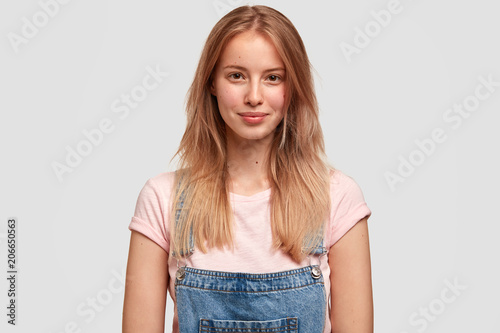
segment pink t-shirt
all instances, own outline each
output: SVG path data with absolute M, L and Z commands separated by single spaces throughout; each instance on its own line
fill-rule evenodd
M 250 196 L 246 196 L 230 193 L 230 199 L 234 214 L 234 249 L 210 249 L 206 254 L 195 248 L 193 255 L 180 265 L 200 269 L 233 272 L 256 273 L 269 273 L 295 269 L 309 265 L 308 258 L 300 263 L 293 261 L 289 255 L 273 249 L 272 237 L 270 221 L 270 207 L 269 202 L 271 189 Z M 134 230 L 141 233 L 156 243 L 167 252 L 169 252 L 170 229 L 169 225 L 172 221 L 170 216 L 171 194 L 174 187 L 174 172 L 163 172 L 147 181 L 139 194 L 134 215 L 129 226 L 129 230 Z M 330 194 L 331 198 L 331 209 L 330 216 L 325 233 L 325 243 L 327 250 L 333 245 L 362 218 L 370 216 L 371 212 L 366 204 L 361 190 L 355 181 L 340 171 L 336 169 L 331 178 Z M 324 277 L 325 287 L 328 300 L 330 295 L 330 271 L 328 263 L 328 255 L 324 255 L 311 264 L 319 264 Z M 169 276 L 174 277 L 177 269 L 177 260 L 169 255 L 168 265 L 169 269 Z M 169 292 L 175 305 L 175 278 L 170 278 L 169 283 Z M 178 332 L 177 311 L 175 310 L 174 317 L 173 332 Z M 327 315 L 324 332 L 330 332 L 331 328 L 329 316 Z

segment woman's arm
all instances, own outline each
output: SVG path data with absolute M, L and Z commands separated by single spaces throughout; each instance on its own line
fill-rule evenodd
M 149 333 L 164 332 L 166 299 L 168 279 L 168 253 L 153 241 L 140 233 L 132 230 L 126 276 L 125 293 L 122 326 L 122 333 Z
M 367 222 L 367 218 L 363 218 L 354 226 L 336 243 L 331 247 L 329 255 L 329 264 L 331 271 L 330 277 L 331 285 L 331 321 L 333 333 L 373 333 L 373 307 L 370 254 Z

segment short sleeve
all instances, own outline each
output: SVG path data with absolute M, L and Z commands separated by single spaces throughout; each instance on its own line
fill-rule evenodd
M 168 223 L 170 214 L 169 210 L 170 192 L 171 187 L 168 180 L 171 178 L 166 172 L 155 177 L 149 179 L 145 184 L 140 192 L 137 200 L 134 214 L 129 225 L 129 229 L 140 233 L 152 240 L 167 252 L 169 252 L 170 240 Z
M 366 203 L 360 187 L 352 178 L 344 174 L 340 170 L 335 170 L 332 176 L 330 193 L 331 197 L 331 208 L 329 228 L 327 237 L 328 247 L 332 246 L 354 226 L 358 222 L 362 219 L 371 215 L 371 212 Z

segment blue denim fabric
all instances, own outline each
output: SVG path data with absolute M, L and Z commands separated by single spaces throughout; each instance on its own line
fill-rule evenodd
M 314 266 L 309 266 L 298 269 L 268 274 L 251 274 L 201 270 L 188 267 L 184 267 L 184 275 L 182 279 L 177 278 L 175 284 L 179 329 L 181 333 L 204 332 L 285 332 L 322 333 L 324 329 L 326 306 L 326 297 L 323 276 L 314 279 L 312 272 Z

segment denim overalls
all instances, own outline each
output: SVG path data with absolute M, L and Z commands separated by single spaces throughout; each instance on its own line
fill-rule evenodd
M 178 269 L 176 275 L 175 288 L 179 329 L 179 333 L 210 332 L 222 332 L 226 333 L 235 332 L 247 333 L 256 332 L 285 332 L 322 333 L 324 328 L 327 303 L 323 276 L 318 265 L 309 265 L 302 268 L 279 272 L 262 274 L 233 273 L 227 272 L 204 270 L 183 266 L 177 261 Z M 194 252 L 194 241 L 191 231 L 190 240 L 190 249 L 180 255 L 186 258 Z M 317 246 L 309 256 L 320 256 L 326 254 L 326 248 Z M 176 223 L 178 223 L 183 201 L 182 196 L 176 212 Z

